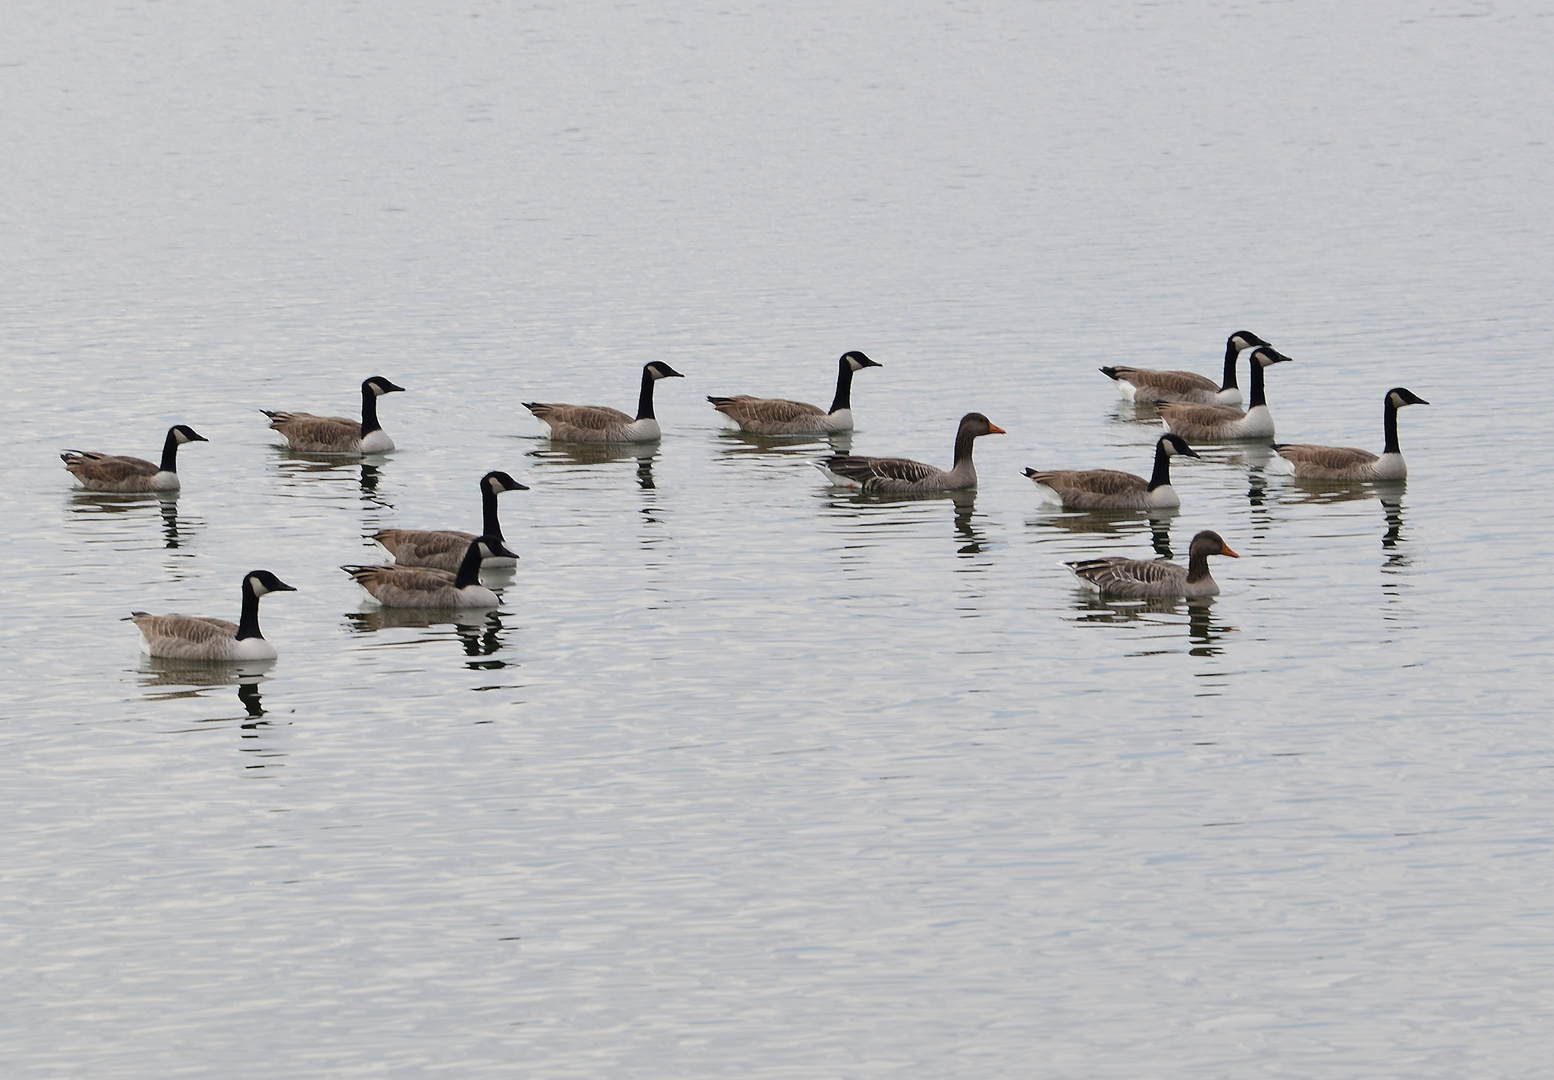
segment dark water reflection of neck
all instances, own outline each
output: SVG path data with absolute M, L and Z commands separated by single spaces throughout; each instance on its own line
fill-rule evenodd
M 1148 530 L 1152 547 L 1159 558 L 1174 558 L 1170 540 L 1173 521 L 1179 512 L 1176 508 L 1158 509 L 1147 511 L 1064 511 L 1044 506 L 1038 516 L 1029 520 L 1028 525 L 1037 528 L 1045 528 L 1078 535 L 1090 535 L 1121 539 L 1137 536 Z
M 498 611 L 490 609 L 415 609 L 380 607 L 371 610 L 346 613 L 344 617 L 351 632 L 358 634 L 373 634 L 386 630 L 403 628 L 430 630 L 445 627 L 449 629 L 414 639 L 409 643 L 432 642 L 456 638 L 465 655 L 475 661 L 465 665 L 472 668 L 489 669 L 509 666 L 506 661 L 489 659 L 506 647 L 505 636 L 509 631 Z M 483 571 L 483 580 L 490 581 Z
M 186 545 L 191 531 L 205 524 L 201 519 L 179 519 L 179 492 L 135 493 L 105 493 L 76 491 L 71 493 L 70 512 L 84 516 L 101 515 L 134 514 L 156 507 L 161 520 L 163 544 L 167 550 L 177 550 Z
M 1123 626 L 1137 628 L 1181 626 L 1185 614 L 1189 656 L 1216 657 L 1223 652 L 1222 641 L 1236 628 L 1215 620 L 1213 598 L 1192 599 L 1154 598 L 1139 600 L 1115 600 L 1102 597 L 1088 591 L 1079 591 L 1073 607 L 1079 623 L 1101 626 Z M 1179 648 L 1153 647 L 1140 650 L 1132 655 L 1151 655 L 1163 652 L 1180 652 Z

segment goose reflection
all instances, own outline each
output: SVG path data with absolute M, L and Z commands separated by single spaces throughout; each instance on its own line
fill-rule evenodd
M 1406 566 L 1411 561 L 1406 553 L 1407 538 L 1403 534 L 1405 522 L 1402 499 L 1406 491 L 1406 481 L 1332 482 L 1291 478 L 1281 500 L 1290 505 L 1322 505 L 1377 500 L 1382 505 L 1384 529 L 1380 545 L 1387 554 L 1387 566 Z
M 738 429 L 723 429 L 717 435 L 718 452 L 730 456 L 767 455 L 783 456 L 810 455 L 817 446 L 828 446 L 830 453 L 850 453 L 853 442 L 853 431 L 824 434 L 812 433 L 781 436 L 757 435 Z
M 372 634 L 391 629 L 433 630 L 440 627 L 448 627 L 452 634 L 441 632 L 388 643 L 393 645 L 414 644 L 447 640 L 451 636 L 457 638 L 466 656 L 473 661 L 465 666 L 481 669 L 501 668 L 509 665 L 505 661 L 488 659 L 505 648 L 504 636 L 508 631 L 499 612 L 489 609 L 413 609 L 387 607 L 345 614 L 349 629 L 355 634 Z
M 1173 520 L 1179 513 L 1177 508 L 1154 509 L 1147 511 L 1066 511 L 1049 507 L 1040 507 L 1036 516 L 1028 520 L 1028 525 L 1040 528 L 1049 528 L 1086 537 L 1098 535 L 1119 539 L 1136 536 L 1148 529 L 1154 551 L 1160 558 L 1174 559 L 1170 541 L 1170 533 Z
M 243 706 L 246 720 L 258 720 L 264 716 L 260 684 L 268 679 L 268 673 L 275 666 L 276 660 L 248 661 L 238 663 L 177 660 L 142 655 L 140 684 L 150 701 L 165 701 L 203 698 L 211 688 L 235 685 L 239 702 Z
M 973 523 L 976 496 L 975 489 L 949 492 L 954 509 L 954 524 L 958 543 L 963 544 L 957 550 L 957 554 L 963 557 L 972 557 L 982 553 L 985 540 L 985 532 Z
M 552 442 L 546 438 L 541 447 L 527 452 L 535 467 L 569 470 L 619 462 L 636 462 L 638 486 L 644 490 L 654 490 L 653 464 L 659 453 L 659 443 L 574 443 Z
M 1113 423 L 1132 425 L 1149 425 L 1158 427 L 1161 423 L 1160 415 L 1152 403 L 1145 401 L 1131 401 L 1120 398 L 1116 403 L 1112 415 Z
M 1136 600 L 1109 600 L 1086 590 L 1076 595 L 1073 607 L 1079 623 L 1093 625 L 1127 625 L 1173 629 L 1183 625 L 1181 616 L 1185 615 L 1188 643 L 1187 654 L 1194 656 L 1218 656 L 1224 651 L 1219 641 L 1235 631 L 1235 627 L 1214 619 L 1213 598 L 1201 598 L 1190 600 L 1159 598 Z M 1135 655 L 1145 655 L 1178 650 L 1161 648 L 1145 650 Z
M 378 493 L 384 463 L 388 456 L 381 454 L 344 457 L 340 455 L 320 454 L 273 447 L 283 480 L 290 487 L 322 481 L 356 481 L 361 500 L 381 509 L 393 509 Z
M 73 492 L 70 499 L 70 512 L 81 515 L 137 513 L 155 506 L 161 518 L 163 545 L 167 550 L 178 550 L 188 542 L 190 530 L 205 523 L 198 519 L 179 519 L 179 491 L 169 492 L 120 494 Z

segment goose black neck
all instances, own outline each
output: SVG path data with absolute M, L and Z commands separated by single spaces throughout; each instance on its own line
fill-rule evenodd
M 650 371 L 644 367 L 641 386 L 636 420 L 651 419 L 656 419 L 653 403 L 653 390 L 655 381 Z
M 1170 473 L 1169 469 L 1170 455 L 1167 450 L 1166 444 L 1163 440 L 1158 442 L 1152 475 L 1148 485 L 1148 490 L 1152 492 L 1160 487 L 1170 485 Z
M 455 589 L 461 589 L 479 583 L 479 572 L 482 560 L 480 549 L 478 543 L 472 543 L 459 567 L 454 583 Z
M 1390 393 L 1385 400 L 1384 409 L 1384 422 L 1385 440 L 1384 453 L 1393 454 L 1400 453 L 1400 449 L 1397 425 L 1397 407 L 1394 403 Z
M 489 482 L 483 480 L 481 484 L 483 509 L 483 522 L 482 535 L 492 537 L 498 540 L 505 540 L 498 519 L 498 495 Z
M 1265 390 L 1265 369 L 1254 353 L 1251 363 L 1251 385 L 1248 409 L 1266 405 Z
M 242 585 L 242 603 L 240 620 L 236 639 L 258 638 L 262 639 L 258 619 L 259 598 L 254 592 L 248 579 L 245 578 Z
M 833 414 L 844 409 L 850 409 L 850 392 L 853 374 L 852 366 L 844 356 L 839 361 L 839 371 L 835 395 L 829 411 Z
M 978 433 L 971 429 L 963 427 L 958 431 L 954 447 L 954 464 L 959 465 L 963 459 L 969 460 L 972 456 L 974 441 Z
M 179 443 L 174 430 L 169 430 L 163 449 L 159 469 L 164 472 L 176 472 L 176 454 Z
M 377 411 L 377 395 L 369 385 L 364 385 L 362 389 L 362 415 L 361 432 L 364 437 L 373 432 L 381 429 Z
M 1221 390 L 1238 389 L 1237 376 L 1237 361 L 1240 351 L 1237 347 L 1235 338 L 1227 339 L 1224 361 L 1224 369 Z

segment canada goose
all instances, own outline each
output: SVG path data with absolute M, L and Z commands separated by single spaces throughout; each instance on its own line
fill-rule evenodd
M 293 450 L 325 454 L 371 454 L 386 453 L 395 449 L 394 443 L 382 429 L 377 415 L 377 398 L 381 395 L 406 389 L 381 376 L 374 376 L 361 383 L 362 399 L 362 416 L 360 422 L 344 417 L 324 417 L 302 412 L 276 412 L 262 410 L 270 419 L 270 428 L 279 432 Z
M 60 456 L 67 469 L 84 489 L 102 492 L 129 493 L 177 491 L 181 485 L 176 470 L 176 455 L 178 446 L 186 442 L 209 441 L 186 425 L 179 424 L 169 428 L 164 444 L 160 465 L 135 457 L 69 450 L 62 452 Z
M 1244 413 L 1230 406 L 1183 403 L 1161 403 L 1157 408 L 1167 430 L 1191 442 L 1205 442 L 1251 440 L 1271 440 L 1274 434 L 1274 424 L 1265 399 L 1264 370 L 1273 364 L 1291 360 L 1270 347 L 1260 346 L 1251 353 L 1251 377 L 1250 408 Z
M 482 558 L 500 548 L 500 542 L 492 537 L 480 537 L 470 542 L 456 574 L 425 567 L 374 566 L 348 565 L 341 568 L 385 607 L 424 608 L 454 608 L 495 607 L 501 602 L 493 591 L 479 584 L 479 574 Z
M 243 577 L 240 623 L 236 624 L 220 619 L 174 614 L 161 615 L 133 612 L 130 619 L 143 634 L 142 649 L 151 656 L 187 660 L 228 661 L 271 660 L 277 657 L 276 649 L 261 634 L 258 621 L 259 598 L 270 592 L 297 591 L 266 570 L 253 570 Z
M 1240 406 L 1243 399 L 1237 383 L 1237 361 L 1241 352 L 1249 348 L 1269 345 L 1264 340 L 1249 331 L 1241 330 L 1230 335 L 1226 343 L 1223 380 L 1218 387 L 1208 378 L 1189 371 L 1141 369 L 1127 366 L 1101 367 L 1100 371 L 1115 381 L 1117 388 L 1125 399 L 1156 404 L 1163 402 L 1183 402 Z
M 654 413 L 653 388 L 658 379 L 669 377 L 684 377 L 666 363 L 654 361 L 645 365 L 643 369 L 637 416 L 635 420 L 623 412 L 609 407 L 529 402 L 522 404 L 548 428 L 549 438 L 559 441 L 618 443 L 646 442 L 660 439 L 662 432 Z
M 383 529 L 371 537 L 392 555 L 397 565 L 407 567 L 429 567 L 456 572 L 471 542 L 477 539 L 475 534 L 451 530 L 427 530 Z M 483 536 L 493 543 L 483 563 L 485 567 L 510 567 L 516 565 L 518 556 L 506 548 L 498 517 L 497 495 L 502 492 L 530 490 L 504 472 L 491 470 L 480 481 L 483 509 Z
M 1204 530 L 1194 536 L 1189 549 L 1189 560 L 1186 567 L 1167 560 L 1144 560 L 1115 556 L 1063 563 L 1085 586 L 1104 594 L 1133 598 L 1156 597 L 1203 597 L 1219 595 L 1220 588 L 1209 573 L 1208 559 L 1211 554 L 1239 557 L 1216 532 Z
M 1166 433 L 1157 440 L 1153 473 L 1148 481 L 1133 474 L 1110 469 L 1089 470 L 1043 471 L 1027 468 L 1023 473 L 1035 482 L 1043 500 L 1073 510 L 1129 510 L 1174 508 L 1180 505 L 1179 497 L 1171 485 L 1169 463 L 1172 456 L 1183 455 L 1195 458 L 1200 457 L 1178 436 Z
M 964 415 L 958 426 L 954 449 L 954 466 L 948 471 L 909 459 L 869 457 L 846 454 L 831 456 L 816 465 L 834 485 L 859 488 L 870 493 L 921 493 L 962 489 L 976 487 L 977 477 L 972 456 L 974 440 L 982 435 L 1007 433 L 1003 429 L 991 423 L 985 415 L 975 412 Z
M 1397 427 L 1397 410 L 1403 406 L 1428 403 L 1402 386 L 1388 391 L 1384 399 L 1384 422 L 1385 442 L 1383 454 L 1379 456 L 1363 449 L 1302 444 L 1275 444 L 1276 451 L 1292 464 L 1295 478 L 1334 481 L 1382 481 L 1401 480 L 1407 477 L 1407 468 L 1400 451 Z
M 850 402 L 850 395 L 853 373 L 863 368 L 881 366 L 860 351 L 848 351 L 839 358 L 836 391 L 828 412 L 810 404 L 783 399 L 758 398 L 750 395 L 728 397 L 708 396 L 708 400 L 716 410 L 746 432 L 759 435 L 787 435 L 820 434 L 852 430 L 854 426 Z

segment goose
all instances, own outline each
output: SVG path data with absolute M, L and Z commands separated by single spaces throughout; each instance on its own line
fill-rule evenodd
M 59 454 L 66 468 L 83 488 L 90 491 L 122 493 L 161 492 L 178 491 L 181 485 L 176 470 L 176 455 L 179 445 L 190 442 L 209 441 L 186 425 L 178 424 L 168 429 L 159 465 L 136 457 L 68 450 Z
M 745 432 L 760 435 L 788 435 L 821 434 L 853 430 L 854 425 L 850 402 L 853 373 L 864 368 L 882 366 L 859 351 L 848 351 L 839 358 L 836 390 L 830 409 L 825 411 L 814 405 L 790 400 L 739 395 L 731 397 L 708 396 L 708 400 L 716 410 Z
M 1129 473 L 1109 469 L 1087 470 L 1043 471 L 1027 468 L 1023 473 L 1036 484 L 1043 501 L 1074 510 L 1124 510 L 1179 508 L 1180 499 L 1171 485 L 1169 465 L 1172 456 L 1200 457 L 1178 436 L 1166 433 L 1157 440 L 1153 472 L 1149 480 Z
M 1007 433 L 980 413 L 973 412 L 964 415 L 958 426 L 954 449 L 954 466 L 948 471 L 909 459 L 869 457 L 846 454 L 831 456 L 815 464 L 835 486 L 859 488 L 870 493 L 922 493 L 974 488 L 978 483 L 972 456 L 974 439 L 984 435 Z
M 501 545 L 494 537 L 480 537 L 470 542 L 456 574 L 428 567 L 373 566 L 351 565 L 341 567 L 376 600 L 386 607 L 413 608 L 458 608 L 497 607 L 500 602 L 495 593 L 479 583 L 479 572 L 483 557 L 496 551 Z
M 362 382 L 362 416 L 360 422 L 346 417 L 316 416 L 308 413 L 262 410 L 270 419 L 270 428 L 279 432 L 292 450 L 324 454 L 371 454 L 386 453 L 395 450 L 395 444 L 382 429 L 377 415 L 377 398 L 381 395 L 406 389 L 381 376 L 374 376 Z
M 129 618 L 142 633 L 142 650 L 154 657 L 186 660 L 227 661 L 274 660 L 277 655 L 276 648 L 263 638 L 258 623 L 259 598 L 271 592 L 297 591 L 267 570 L 253 570 L 243 577 L 240 623 L 236 624 L 220 619 L 175 614 L 157 615 L 134 611 Z
M 1207 442 L 1249 440 L 1271 440 L 1274 434 L 1274 423 L 1266 402 L 1264 379 L 1264 371 L 1267 367 L 1291 359 L 1266 346 L 1259 346 L 1251 353 L 1251 377 L 1250 408 L 1245 413 L 1229 406 L 1171 402 L 1159 404 L 1157 408 L 1167 430 L 1191 442 Z
M 478 538 L 473 534 L 451 530 L 383 529 L 371 536 L 395 558 L 396 565 L 406 567 L 431 567 L 451 572 L 456 572 L 471 542 Z M 480 481 L 483 509 L 483 535 L 490 543 L 490 551 L 482 564 L 487 567 L 510 567 L 516 565 L 519 556 L 506 548 L 498 517 L 497 495 L 503 492 L 530 490 L 504 472 L 491 470 Z
M 1237 360 L 1241 352 L 1248 348 L 1268 346 L 1267 342 L 1249 331 L 1240 330 L 1227 337 L 1222 384 L 1216 386 L 1211 379 L 1189 371 L 1141 369 L 1127 366 L 1101 367 L 1100 371 L 1115 381 L 1117 388 L 1125 399 L 1156 404 L 1163 402 L 1186 402 L 1241 407 L 1243 399 L 1237 383 Z
M 524 406 L 547 427 L 549 438 L 560 441 L 616 443 L 648 442 L 661 438 L 662 432 L 654 413 L 653 388 L 657 380 L 668 377 L 684 377 L 666 363 L 655 361 L 644 365 L 636 420 L 617 409 L 599 406 L 582 406 L 560 403 L 524 402 Z
M 1062 563 L 1087 587 L 1101 593 L 1128 598 L 1163 597 L 1206 597 L 1219 595 L 1220 588 L 1209 573 L 1208 559 L 1210 555 L 1224 555 L 1239 559 L 1238 553 L 1228 547 L 1217 532 L 1204 530 L 1194 536 L 1189 549 L 1189 560 L 1186 567 L 1167 560 L 1145 560 L 1114 556 Z
M 1397 427 L 1397 412 L 1402 406 L 1430 404 L 1402 386 L 1388 391 L 1384 399 L 1384 422 L 1385 442 L 1383 454 L 1379 456 L 1363 449 L 1302 444 L 1275 444 L 1275 450 L 1292 464 L 1295 478 L 1334 481 L 1388 481 L 1406 479 L 1407 469 L 1400 451 Z

